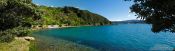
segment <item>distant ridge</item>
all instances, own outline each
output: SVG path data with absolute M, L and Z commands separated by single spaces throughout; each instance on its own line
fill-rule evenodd
M 112 21 L 112 24 L 141 24 L 145 23 L 144 20 L 127 20 L 123 21 Z

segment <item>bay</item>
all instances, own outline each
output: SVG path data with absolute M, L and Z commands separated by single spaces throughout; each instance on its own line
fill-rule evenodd
M 70 28 L 51 29 L 46 29 L 35 32 L 34 31 L 34 36 L 38 37 L 43 36 L 47 39 L 47 38 L 51 37 L 55 39 L 53 40 L 59 40 L 61 39 L 72 42 L 78 44 L 79 44 L 96 49 L 100 51 L 143 51 L 162 50 L 173 50 L 175 46 L 175 34 L 173 33 L 167 32 L 153 33 L 151 30 L 151 25 L 145 24 L 117 24 L 119 25 L 115 25 L 97 26 L 86 26 Z M 60 42 L 55 42 L 56 43 L 52 43 L 53 44 L 59 43 Z M 51 40 L 48 42 L 52 42 L 53 41 Z M 41 39 L 43 39 L 42 37 Z

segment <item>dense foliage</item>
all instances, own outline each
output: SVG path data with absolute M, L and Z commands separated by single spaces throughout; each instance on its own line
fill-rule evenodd
M 14 38 L 14 36 L 8 32 L 0 32 L 0 43 L 3 42 L 11 42 Z
M 33 21 L 37 20 L 41 17 L 40 16 L 35 8 L 36 6 L 30 2 L 32 1 L 30 0 L 0 0 L 0 42 L 11 42 L 9 41 L 13 40 L 14 36 L 23 36 L 27 35 L 29 31 L 28 32 L 26 28 L 23 27 L 30 27 L 31 25 L 31 21 Z M 17 27 L 22 26 L 19 28 Z M 30 21 L 28 21 L 29 19 Z
M 31 30 L 27 27 L 23 27 L 19 26 L 20 27 L 16 27 L 12 29 L 8 29 L 4 31 L 0 31 L 0 42 L 11 42 L 14 38 L 15 36 L 19 37 L 28 36 L 26 35 L 31 34 Z
M 88 11 L 89 10 L 81 10 L 77 8 L 71 7 L 64 7 L 63 9 L 64 13 L 66 13 L 68 15 L 74 14 L 75 15 L 79 18 L 83 20 L 85 22 L 82 22 L 82 24 L 89 25 L 101 25 L 110 24 L 110 21 L 102 16 Z
M 166 31 L 175 32 L 175 0 L 133 0 L 134 2 L 134 3 L 131 7 L 131 11 L 136 13 L 138 17 L 139 18 L 140 18 L 146 21 L 147 23 L 152 24 L 152 31 L 155 32 Z
M 32 5 L 31 0 L 1 0 L 0 7 L 0 30 L 2 31 L 8 29 L 9 29 L 20 26 L 31 26 L 29 25 L 30 23 L 31 22 L 27 21 L 28 19 L 33 20 L 39 19 L 38 15 L 37 14 L 33 4 Z
M 46 25 L 59 25 L 66 24 L 70 26 L 85 25 L 101 25 L 110 24 L 110 21 L 102 16 L 98 15 L 99 14 L 92 13 L 86 10 L 81 10 L 77 8 L 71 7 L 67 7 L 67 6 L 62 8 L 58 7 L 53 7 L 39 6 L 38 9 L 39 10 L 42 12 L 42 18 L 40 22 L 39 23 L 39 24 Z M 35 24 L 37 24 L 36 22 Z

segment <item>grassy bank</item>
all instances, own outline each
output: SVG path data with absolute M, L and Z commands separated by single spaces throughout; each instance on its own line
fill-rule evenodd
M 29 46 L 30 42 L 22 38 L 17 38 L 16 36 L 15 40 L 9 43 L 0 43 L 0 51 L 28 51 L 29 50 Z

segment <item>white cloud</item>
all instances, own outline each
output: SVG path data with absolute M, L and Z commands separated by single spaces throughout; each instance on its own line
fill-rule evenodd
M 35 4 L 38 5 L 39 7 L 39 4 Z
M 79 7 L 74 7 L 77 8 L 81 8 Z
M 128 17 L 132 16 L 130 15 L 129 13 Z
M 131 10 L 129 10 L 128 13 L 131 13 Z
M 52 4 L 50 7 L 54 7 Z
M 116 20 L 114 21 L 124 21 L 122 20 L 118 20 L 120 19 Z

